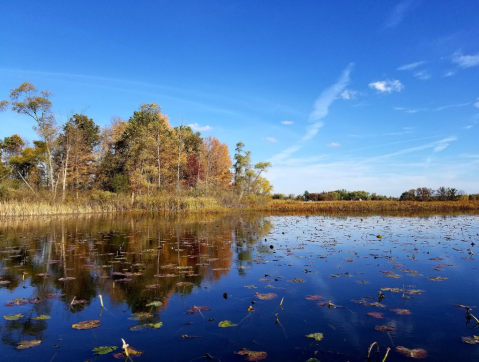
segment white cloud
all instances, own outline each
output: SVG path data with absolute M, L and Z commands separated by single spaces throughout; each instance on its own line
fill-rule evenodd
M 291 125 L 295 122 L 289 121 L 282 121 L 281 123 L 285 125 Z
M 469 103 L 461 103 L 459 104 L 447 105 L 436 108 L 435 111 L 441 111 L 445 109 L 459 107 L 461 107 L 466 106 L 471 104 Z
M 313 110 L 310 114 L 309 119 L 311 121 L 317 121 L 327 116 L 329 108 L 333 101 L 337 99 L 339 95 L 343 92 L 349 82 L 349 75 L 354 64 L 350 64 L 343 72 L 338 80 L 334 85 L 327 89 L 323 91 L 314 103 Z
M 324 123 L 322 122 L 317 122 L 308 127 L 307 133 L 303 136 L 302 141 L 306 141 L 312 139 L 318 132 L 321 127 L 323 127 Z
M 266 140 L 273 143 L 275 143 L 278 141 L 273 137 L 266 137 Z
M 207 131 L 212 129 L 213 128 L 208 125 L 204 126 L 200 126 L 198 123 L 195 123 L 187 125 L 188 126 L 194 131 Z
M 392 80 L 386 79 L 388 80 L 373 82 L 369 84 L 369 87 L 378 91 L 382 93 L 391 93 L 395 91 L 396 91 L 400 92 L 404 87 L 404 85 L 398 80 Z
M 448 71 L 444 74 L 444 77 L 447 77 L 454 76 L 456 73 L 453 71 L 450 70 Z
M 431 76 L 428 72 L 423 70 L 424 71 L 419 71 L 414 73 L 414 76 L 421 80 L 427 80 L 431 78 Z
M 428 109 L 422 108 L 415 109 L 411 109 L 400 107 L 395 107 L 392 109 L 399 111 L 404 111 L 404 112 L 413 114 L 419 112 L 427 110 Z
M 347 100 L 356 99 L 357 96 L 359 92 L 351 90 L 352 89 L 345 89 L 340 95 L 341 98 Z
M 401 23 L 405 16 L 408 11 L 413 7 L 414 3 L 414 1 L 410 0 L 405 0 L 407 1 L 403 1 L 395 6 L 392 12 L 386 21 L 384 26 L 387 28 L 390 27 L 394 27 Z
M 457 52 L 453 54 L 452 62 L 458 65 L 459 67 L 464 68 L 479 66 L 479 53 L 474 55 L 464 55 L 460 52 Z
M 329 144 L 328 143 L 327 147 L 338 147 L 342 146 L 338 143 L 333 142 Z
M 399 70 L 412 70 L 425 63 L 427 63 L 424 61 L 418 61 L 420 62 L 416 62 L 404 65 L 396 69 Z
M 473 128 L 473 125 L 469 125 L 464 127 L 465 129 L 469 129 Z
M 478 96 L 476 103 L 474 103 L 474 107 L 475 107 L 479 108 L 479 98 Z

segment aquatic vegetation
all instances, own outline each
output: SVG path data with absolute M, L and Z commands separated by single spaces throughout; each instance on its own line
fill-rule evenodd
M 24 317 L 24 315 L 20 313 L 12 315 L 5 315 L 4 318 L 6 320 L 12 321 L 20 319 Z
M 258 293 L 256 293 L 253 295 L 259 299 L 264 300 L 270 300 L 274 299 L 278 297 L 278 295 L 274 293 L 262 293 L 264 294 Z
M 428 355 L 427 351 L 423 349 L 419 348 L 414 349 L 410 349 L 400 346 L 395 347 L 395 351 L 407 357 L 418 359 L 423 359 L 427 357 Z
M 224 320 L 224 321 L 219 322 L 218 326 L 221 327 L 233 327 L 238 325 L 239 324 L 235 324 L 228 320 Z
M 259 361 L 264 359 L 267 357 L 267 353 L 265 352 L 263 352 L 251 351 L 245 348 L 243 348 L 239 351 L 235 353 L 240 355 L 244 355 L 248 356 L 244 359 L 247 361 Z
M 316 340 L 317 341 L 321 341 L 324 337 L 323 333 L 314 333 L 306 335 L 307 338 L 312 338 Z
M 100 326 L 100 320 L 91 320 L 87 321 L 83 321 L 73 324 L 72 327 L 73 329 L 82 330 L 91 329 L 96 328 Z
M 110 353 L 114 351 L 119 347 L 115 346 L 100 346 L 102 347 L 97 347 L 92 349 L 93 352 L 95 352 L 95 355 L 101 355 Z
M 41 344 L 42 341 L 40 340 L 24 340 L 20 342 L 19 342 L 16 348 L 17 349 L 21 350 L 25 349 L 32 348 Z

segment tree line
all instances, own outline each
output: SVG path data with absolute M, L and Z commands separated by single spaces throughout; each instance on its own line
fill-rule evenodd
M 0 111 L 10 110 L 29 117 L 34 121 L 34 129 L 40 139 L 30 144 L 16 134 L 0 139 L 0 198 L 8 199 L 25 190 L 31 193 L 47 195 L 53 201 L 64 201 L 68 198 L 79 198 L 81 194 L 96 192 L 105 197 L 120 193 L 130 193 L 133 199 L 136 195 L 153 195 L 166 192 L 178 194 L 188 192 L 194 196 L 205 196 L 212 190 L 231 191 L 239 200 L 248 195 L 269 195 L 273 187 L 263 175 L 272 164 L 265 162 L 252 164 L 250 151 L 244 151 L 244 144 L 240 142 L 236 145 L 235 154 L 232 159 L 226 143 L 222 143 L 215 137 L 203 137 L 188 126 L 182 125 L 175 127 L 171 125 L 168 116 L 161 112 L 161 107 L 155 103 L 144 104 L 126 121 L 116 117 L 103 129 L 85 114 L 72 114 L 63 125 L 57 125 L 57 118 L 52 110 L 51 91 L 39 91 L 32 83 L 24 83 L 10 92 L 10 100 L 0 101 Z
M 357 200 L 397 200 L 397 198 L 379 195 L 375 193 L 371 193 L 364 191 L 348 191 L 344 189 L 340 189 L 340 190 L 316 193 L 311 193 L 306 190 L 302 195 L 296 195 L 292 194 L 288 195 L 280 194 L 274 194 L 272 199 L 293 199 L 303 201 L 335 201 L 346 200 L 350 201 Z
M 472 194 L 468 195 L 463 191 L 459 190 L 455 188 L 445 187 L 441 186 L 436 190 L 430 188 L 424 187 L 420 187 L 406 191 L 402 193 L 399 199 L 401 201 L 446 201 L 469 200 L 479 200 L 479 194 Z

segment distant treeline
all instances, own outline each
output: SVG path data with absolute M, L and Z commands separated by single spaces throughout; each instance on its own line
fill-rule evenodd
M 406 191 L 402 193 L 399 199 L 401 201 L 451 201 L 464 200 L 462 201 L 471 200 L 479 200 L 479 194 L 472 194 L 468 195 L 463 191 L 459 190 L 455 188 L 444 187 L 440 187 L 436 190 L 430 188 L 424 187 L 418 187 L 417 189 L 413 189 Z
M 397 201 L 399 198 L 385 196 L 374 193 L 370 194 L 369 192 L 363 191 L 348 191 L 344 189 L 339 190 L 317 193 L 311 193 L 307 191 L 304 192 L 303 195 L 297 195 L 291 194 L 287 195 L 281 194 L 274 194 L 272 199 L 276 199 L 283 200 L 290 199 L 302 201 L 329 201 L 352 200 L 384 200 Z

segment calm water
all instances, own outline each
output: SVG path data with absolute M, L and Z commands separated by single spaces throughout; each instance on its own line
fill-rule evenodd
M 470 306 L 473 315 L 479 318 L 479 283 L 478 262 L 473 253 L 479 248 L 479 216 L 379 217 L 277 216 L 249 214 L 232 216 L 167 217 L 159 216 L 74 217 L 54 219 L 29 219 L 0 222 L 0 315 L 5 316 L 21 314 L 17 320 L 0 319 L 0 359 L 20 361 L 114 361 L 112 354 L 94 355 L 93 347 L 117 346 L 115 353 L 121 352 L 121 337 L 131 346 L 143 353 L 137 361 L 243 361 L 249 356 L 237 354 L 243 348 L 267 353 L 266 361 L 305 361 L 314 357 L 321 361 L 364 361 L 368 347 L 375 341 L 380 345 L 379 362 L 389 346 L 388 362 L 411 360 L 395 350 L 397 346 L 425 349 L 431 361 L 479 361 L 479 346 L 463 343 L 462 338 L 479 334 L 474 318 L 466 324 L 466 311 L 454 304 Z M 99 320 L 99 327 L 87 330 L 73 330 L 72 325 L 85 320 Z M 36 339 L 42 343 L 30 349 L 17 350 L 18 342 Z M 322 332 L 323 339 L 318 341 L 305 335 Z M 376 331 L 378 324 L 395 329 L 387 332 Z M 232 327 L 218 327 L 226 319 L 237 325 Z M 48 315 L 50 319 L 34 320 L 41 315 Z M 370 361 L 376 361 L 375 348 Z M 104 304 L 101 308 L 100 293 Z

